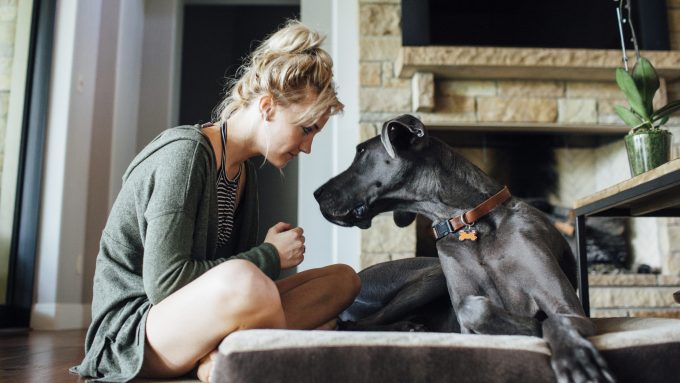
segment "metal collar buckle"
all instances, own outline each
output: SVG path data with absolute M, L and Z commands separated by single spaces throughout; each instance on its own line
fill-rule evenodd
M 449 220 L 445 220 L 437 224 L 432 227 L 433 229 L 434 234 L 436 241 L 455 231 L 453 229 Z

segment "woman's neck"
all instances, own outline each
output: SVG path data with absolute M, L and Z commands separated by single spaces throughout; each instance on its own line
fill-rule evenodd
M 203 129 L 211 144 L 215 155 L 217 169 L 221 168 L 221 155 L 226 152 L 225 164 L 227 176 L 231 179 L 237 174 L 244 161 L 258 154 L 253 149 L 252 141 L 253 143 L 252 134 L 256 130 L 256 126 L 248 126 L 249 122 L 246 115 L 239 111 L 230 117 L 227 121 L 227 128 L 226 147 L 224 151 L 222 147 L 221 126 L 217 123 Z
M 257 121 L 249 116 L 245 109 L 236 112 L 227 120 L 226 139 L 226 154 L 225 163 L 227 176 L 231 178 L 237 174 L 243 162 L 257 155 L 253 145 L 253 141 L 254 134 L 257 128 Z M 221 149 L 221 140 L 219 146 Z M 217 127 L 219 132 L 219 125 Z

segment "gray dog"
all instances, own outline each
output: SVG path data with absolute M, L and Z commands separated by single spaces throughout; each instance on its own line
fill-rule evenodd
M 357 330 L 456 331 L 463 333 L 531 335 L 544 337 L 552 349 L 551 365 L 559 382 L 613 382 L 614 378 L 599 353 L 585 337 L 595 334 L 594 325 L 585 315 L 575 292 L 575 260 L 568 245 L 544 214 L 517 198 L 511 196 L 508 191 L 442 142 L 428 136 L 422 123 L 413 116 L 404 115 L 384 123 L 381 135 L 359 144 L 355 158 L 349 168 L 320 187 L 314 194 L 326 219 L 341 226 L 370 227 L 372 218 L 382 212 L 393 211 L 397 226 L 409 225 L 419 213 L 433 220 L 439 258 L 422 258 L 384 263 L 362 271 L 362 290 L 356 301 L 340 318 L 344 328 Z

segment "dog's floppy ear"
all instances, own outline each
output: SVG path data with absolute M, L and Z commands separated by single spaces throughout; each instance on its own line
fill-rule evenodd
M 405 114 L 387 121 L 383 125 L 381 135 L 381 140 L 390 157 L 395 158 L 395 154 L 396 150 L 404 149 L 410 146 L 417 145 L 417 150 L 427 145 L 428 138 L 423 123 L 418 119 L 411 115 Z
M 393 213 L 393 217 L 395 224 L 399 227 L 405 227 L 412 223 L 416 218 L 416 213 L 409 212 L 403 211 L 394 211 Z

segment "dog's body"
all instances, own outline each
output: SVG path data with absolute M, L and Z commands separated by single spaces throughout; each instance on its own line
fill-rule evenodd
M 362 282 L 362 288 L 354 303 L 339 316 L 339 328 L 345 330 L 386 331 L 414 331 L 461 332 L 447 290 L 446 279 L 438 258 L 422 257 L 420 258 L 409 258 L 375 265 L 358 272 Z
M 567 244 L 545 215 L 517 198 L 512 197 L 473 224 L 479 239 L 459 241 L 457 235 L 448 235 L 437 242 L 440 265 L 426 258 L 385 263 L 361 272 L 363 289 L 356 301 L 341 317 L 347 328 L 372 330 L 379 329 L 457 331 L 464 333 L 533 335 L 545 337 L 552 350 L 552 365 L 559 381 L 614 381 L 603 360 L 586 338 L 595 333 L 594 325 L 584 314 L 575 292 L 575 260 Z M 348 169 L 314 192 L 323 214 L 330 221 L 343 226 L 369 227 L 373 217 L 381 212 L 393 211 L 396 224 L 403 227 L 413 221 L 417 212 L 438 223 L 465 213 L 500 191 L 502 187 L 439 140 L 428 138 L 421 122 L 412 116 L 405 115 L 385 123 L 381 135 L 357 146 L 357 155 Z M 424 316 L 413 317 L 414 308 L 426 308 Z M 451 305 L 442 304 L 447 289 Z

